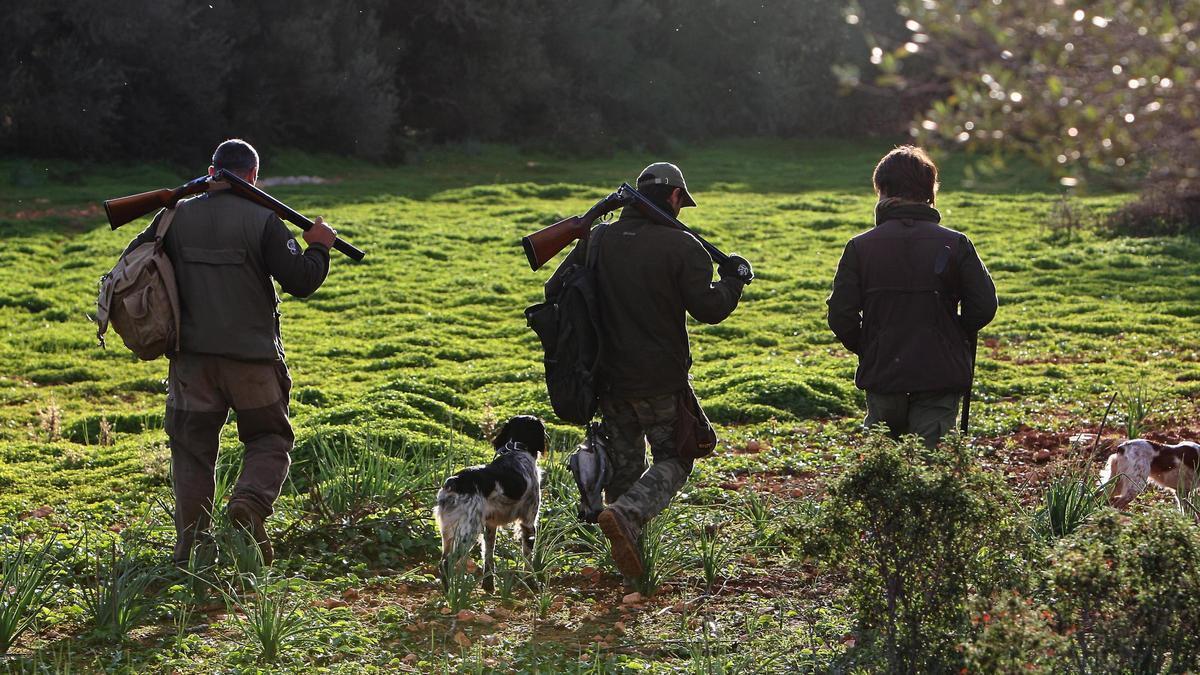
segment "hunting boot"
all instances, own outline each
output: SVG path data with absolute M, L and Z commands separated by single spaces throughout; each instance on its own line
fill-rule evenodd
M 271 541 L 265 529 L 264 520 L 245 500 L 231 500 L 227 509 L 229 518 L 234 526 L 250 534 L 258 546 L 262 556 L 263 565 L 271 565 L 274 557 Z
M 637 578 L 642 576 L 644 570 L 638 545 L 638 530 L 623 513 L 611 507 L 603 510 L 598 517 L 598 523 L 601 529 L 610 542 L 610 548 L 613 559 L 619 571 L 627 578 Z

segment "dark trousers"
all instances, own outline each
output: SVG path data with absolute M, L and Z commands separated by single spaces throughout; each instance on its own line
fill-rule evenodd
M 903 394 L 880 394 L 867 391 L 867 413 L 865 424 L 869 427 L 882 423 L 887 425 L 890 435 L 897 438 L 906 434 L 915 434 L 922 437 L 928 447 L 935 447 L 942 437 L 954 428 L 961 393 L 930 392 Z
M 239 437 L 245 447 L 243 469 L 232 491 L 231 501 L 242 500 L 264 518 L 270 515 L 288 472 L 294 437 L 288 418 L 288 401 L 292 381 L 284 362 L 245 362 L 212 355 L 178 354 L 170 361 L 165 426 L 171 450 L 177 540 L 174 555 L 175 562 L 186 562 L 198 533 L 207 531 L 211 523 L 220 435 L 231 408 L 236 412 Z

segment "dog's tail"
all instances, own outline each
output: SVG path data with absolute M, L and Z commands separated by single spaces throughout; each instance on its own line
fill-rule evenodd
M 455 557 L 465 554 L 482 537 L 485 502 L 483 496 L 476 493 L 463 494 L 444 487 L 438 493 L 434 514 L 442 539 L 443 558 Z

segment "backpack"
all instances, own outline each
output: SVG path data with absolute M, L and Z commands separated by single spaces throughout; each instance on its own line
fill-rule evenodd
M 102 347 L 106 345 L 105 334 L 110 323 L 127 347 L 143 360 L 152 360 L 180 349 L 180 311 L 177 285 L 173 266 L 163 248 L 163 241 L 174 215 L 174 209 L 164 209 L 160 214 L 154 240 L 140 245 L 121 257 L 113 269 L 100 279 L 95 320 L 98 326 L 97 337 Z
M 599 300 L 596 288 L 595 266 L 598 258 L 599 240 L 608 225 L 600 225 L 581 243 L 585 248 L 585 264 L 568 272 L 561 291 L 556 297 L 525 309 L 528 324 L 540 339 L 544 350 L 545 378 L 549 397 L 555 414 L 564 421 L 586 425 L 597 413 L 599 398 L 597 375 L 602 350 L 599 316 Z M 593 236 L 596 241 L 588 243 Z

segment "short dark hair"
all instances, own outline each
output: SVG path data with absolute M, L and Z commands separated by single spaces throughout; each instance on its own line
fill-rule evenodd
M 921 202 L 934 205 L 939 184 L 937 167 L 927 153 L 921 148 L 910 145 L 905 145 L 894 148 L 878 162 L 873 174 L 873 183 L 876 193 L 881 197 L 889 197 Z
M 225 169 L 240 175 L 245 175 L 259 166 L 259 156 L 255 149 L 244 140 L 235 138 L 227 140 L 218 145 L 212 156 L 212 165 L 216 170 Z
M 668 214 L 673 213 L 673 209 L 667 201 L 673 191 L 681 188 L 660 183 L 652 183 L 637 188 L 637 191 L 657 206 Z M 640 184 L 644 181 L 656 179 L 654 175 L 647 173 L 638 178 L 637 183 Z

